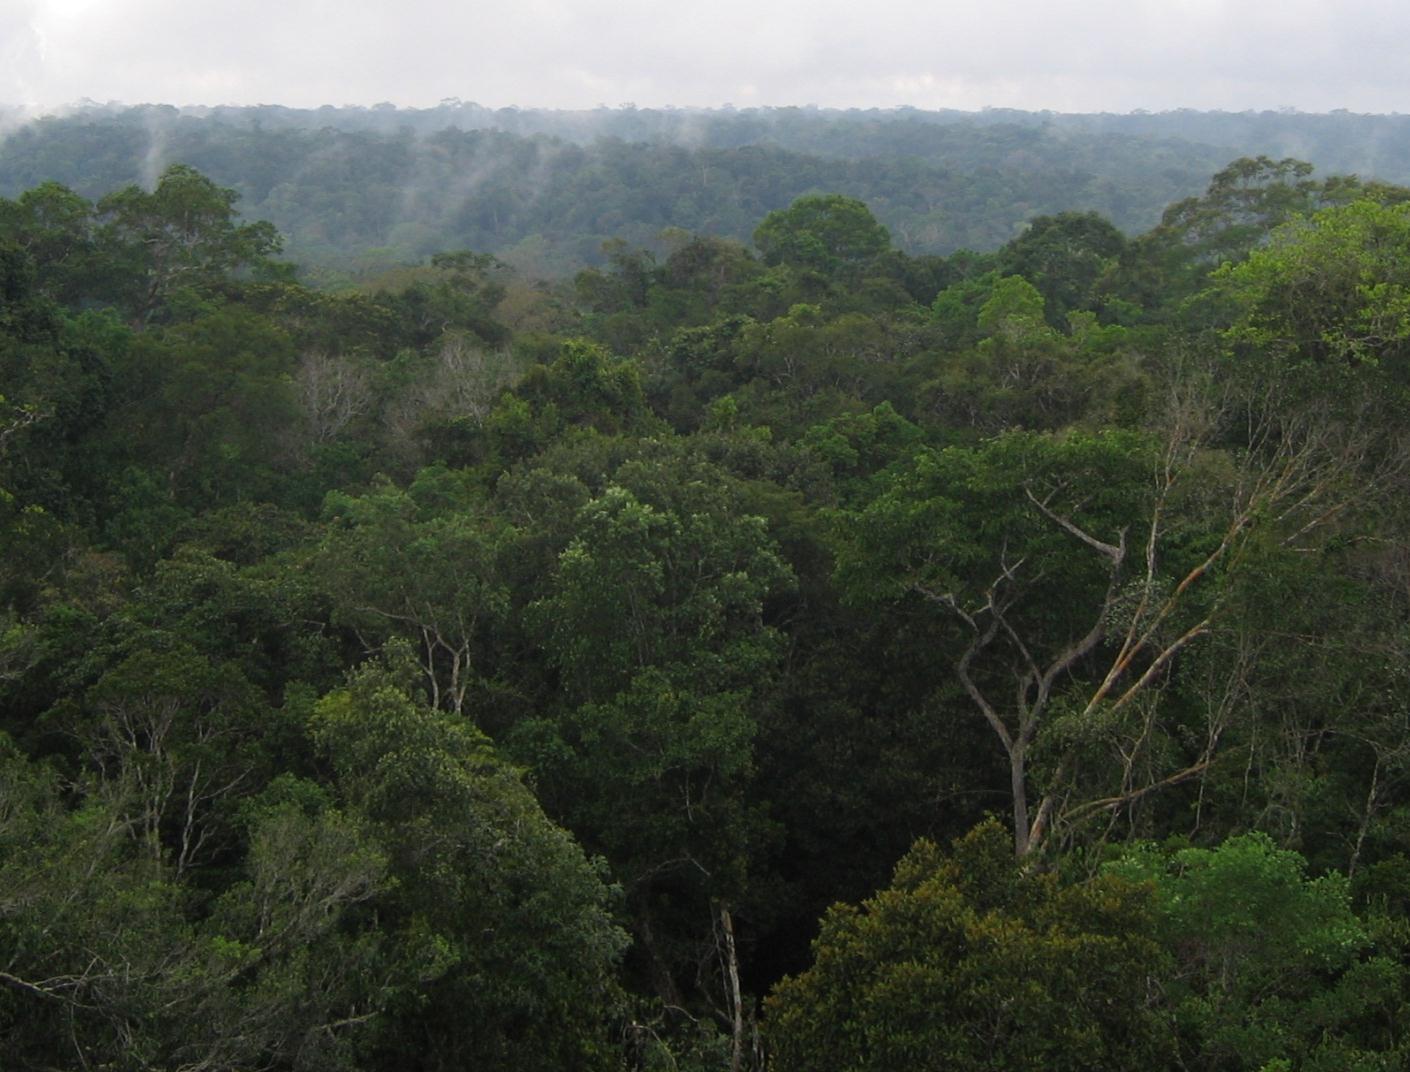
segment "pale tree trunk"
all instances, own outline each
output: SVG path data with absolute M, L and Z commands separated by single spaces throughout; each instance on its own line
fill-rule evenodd
M 722 903 L 717 906 L 717 920 L 722 947 L 731 1031 L 730 1072 L 741 1072 L 746 1042 L 743 1002 L 740 982 L 738 957 L 732 915 L 727 905 Z

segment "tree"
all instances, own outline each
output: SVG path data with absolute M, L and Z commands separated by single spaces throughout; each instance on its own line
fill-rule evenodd
M 329 524 L 313 564 L 335 603 L 335 620 L 355 630 L 366 650 L 375 651 L 391 637 L 402 636 L 413 641 L 433 706 L 466 715 L 467 695 L 477 679 L 478 658 L 488 629 L 507 611 L 507 593 L 497 567 L 497 555 L 506 537 L 505 527 L 485 509 L 472 487 L 447 469 L 426 469 L 408 492 L 383 481 L 361 496 L 331 493 L 324 511 Z
M 1159 226 L 1131 243 L 1119 258 L 1119 264 L 1101 289 L 1114 291 L 1150 309 L 1164 308 L 1170 317 L 1180 302 L 1200 289 L 1208 272 L 1226 263 L 1237 264 L 1264 244 L 1273 230 L 1299 216 L 1308 216 L 1321 209 L 1361 199 L 1393 204 L 1410 196 L 1404 189 L 1340 175 L 1320 181 L 1311 178 L 1312 165 L 1292 158 L 1276 160 L 1263 156 L 1237 159 L 1213 176 L 1204 195 L 1174 203 L 1165 210 Z M 1189 324 L 1194 310 L 1183 309 L 1178 318 Z
M 236 877 L 199 919 L 189 913 L 193 893 L 162 860 L 136 850 L 119 798 L 88 783 L 65 786 L 45 766 L 27 761 L 0 735 L 0 955 L 0 1025 L 7 1064 L 30 1068 L 100 1065 L 116 1069 L 215 1072 L 236 1066 L 325 1071 L 353 1067 L 352 1037 L 367 1030 L 397 985 L 415 985 L 424 966 L 383 946 L 375 924 L 356 909 L 387 890 L 386 859 L 355 821 L 327 806 L 326 797 L 307 785 L 267 793 L 247 815 L 247 852 L 226 862 Z
M 824 917 L 809 970 L 778 984 L 766 1004 L 773 1066 L 783 1071 L 828 1068 L 870 1072 L 903 1068 L 955 1072 L 1048 1072 L 1168 1067 L 1171 1046 L 1167 1027 L 1146 996 L 1163 963 L 1153 939 L 1150 888 L 1112 875 L 1065 887 L 1052 875 L 1025 869 L 1015 863 L 1000 824 L 990 821 L 957 842 L 950 856 L 923 840 L 898 864 L 891 886 L 858 906 L 836 905 Z
M 1200 776 L 1212 761 L 1220 734 L 1210 733 L 1193 757 L 1159 760 L 1151 750 L 1159 736 L 1155 693 L 1185 649 L 1223 624 L 1229 612 L 1227 593 L 1264 543 L 1308 548 L 1331 535 L 1343 514 L 1365 498 L 1362 467 L 1374 437 L 1321 406 L 1289 408 L 1284 381 L 1219 383 L 1192 364 L 1173 366 L 1153 433 L 1006 433 L 976 448 L 923 449 L 865 508 L 839 515 L 838 572 L 843 588 L 861 600 L 911 595 L 954 617 L 965 631 L 950 665 L 965 695 L 992 730 L 1008 762 L 1016 849 L 1021 855 L 1041 845 L 1053 822 L 1066 825 L 1120 812 L 1155 790 Z M 1074 787 L 1084 746 L 1104 739 L 1115 751 L 1096 767 L 1120 774 L 1116 787 Z M 1044 790 L 1030 812 L 1029 755 L 1042 736 L 1050 751 Z M 1211 449 L 1236 428 L 1242 438 L 1236 449 L 1221 454 Z
M 562 343 L 552 363 L 530 367 L 512 394 L 506 393 L 486 423 L 492 436 L 497 437 L 500 449 L 510 456 L 546 445 L 541 440 L 568 427 L 590 428 L 608 435 L 643 432 L 658 427 L 657 418 L 651 413 L 642 388 L 640 366 L 633 360 L 612 356 L 602 346 L 579 338 Z
M 976 449 L 921 450 L 912 469 L 899 471 L 865 508 L 839 517 L 838 573 L 842 587 L 860 599 L 864 593 L 915 594 L 952 615 L 964 631 L 952 665 L 959 684 L 997 737 L 1009 764 L 1015 850 L 1022 856 L 1041 839 L 1052 803 L 1040 804 L 1037 816 L 1029 813 L 1029 755 L 1069 674 L 1097 649 L 1122 586 L 1126 555 L 1124 534 L 1116 545 L 1092 537 L 1087 530 L 1126 532 L 1135 523 L 1147 500 L 1150 444 L 1137 435 L 1043 437 L 1012 432 Z
M 1236 320 L 1226 336 L 1247 360 L 1255 355 L 1287 365 L 1302 366 L 1316 378 L 1379 378 L 1398 392 L 1410 388 L 1410 271 L 1405 262 L 1410 249 L 1410 203 L 1391 205 L 1361 200 L 1289 222 L 1272 233 L 1264 246 L 1239 265 L 1226 267 L 1214 275 L 1212 290 L 1232 305 Z
M 259 743 L 259 727 L 270 719 L 260 697 L 235 666 L 211 662 L 180 644 L 166 650 L 133 653 L 106 672 L 67 716 L 70 730 L 82 746 L 87 766 L 99 778 L 90 791 L 111 801 L 110 806 L 142 850 L 180 881 L 189 869 L 201 866 L 232 841 L 233 802 L 252 793 L 265 779 L 269 758 Z
M 222 504 L 246 498 L 274 498 L 281 476 L 298 465 L 292 432 L 299 416 L 292 378 L 296 360 L 290 338 L 275 323 L 246 306 L 232 305 L 194 316 L 182 323 L 136 335 L 130 349 L 113 362 L 114 396 L 107 419 L 96 438 L 113 470 L 124 462 L 146 470 L 169 496 L 185 507 Z M 106 488 L 113 514 L 123 513 L 128 503 L 111 493 L 112 480 Z
M 50 181 L 25 192 L 14 202 L 0 200 L 0 233 L 10 238 L 28 256 L 34 267 L 38 289 L 45 297 L 63 305 L 73 307 L 85 300 L 106 296 L 114 282 L 96 238 L 95 212 L 92 204 L 59 183 Z
M 1319 184 L 1309 178 L 1314 166 L 1304 161 L 1288 158 L 1276 161 L 1266 156 L 1237 158 L 1213 176 L 1203 197 L 1187 199 L 1167 207 L 1154 237 L 1172 240 L 1184 248 L 1186 256 L 1208 268 L 1246 255 L 1268 232 L 1292 216 L 1314 207 Z
M 1172 962 L 1163 990 L 1179 1033 L 1182 1068 L 1228 1071 L 1278 1068 L 1371 1070 L 1398 1066 L 1408 1047 L 1397 1027 L 1405 981 L 1403 966 L 1372 950 L 1367 930 L 1351 910 L 1348 880 L 1337 872 L 1309 878 L 1304 860 L 1295 852 L 1278 849 L 1266 835 L 1256 833 L 1230 838 L 1214 849 L 1132 846 L 1104 872 L 1154 886 L 1155 932 Z
M 680 977 L 707 950 L 728 965 L 720 990 L 703 987 L 732 1031 L 736 1058 L 742 1053 L 747 1016 L 739 981 L 739 952 L 733 944 L 734 914 L 751 893 L 750 880 L 772 833 L 761 801 L 754 792 L 755 747 L 767 715 L 770 683 L 781 655 L 780 636 L 764 622 L 764 602 L 791 584 L 791 573 L 778 554 L 762 518 L 743 513 L 739 493 L 719 469 L 696 460 L 660 458 L 631 462 L 618 468 L 611 485 L 577 512 L 571 541 L 559 556 L 545 595 L 527 609 L 530 626 L 557 674 L 556 704 L 513 728 L 509 746 L 533 767 L 547 807 L 612 864 L 625 885 L 648 977 L 664 1003 L 681 1006 Z
M 841 268 L 855 266 L 886 251 L 890 245 L 889 233 L 874 217 L 862 201 L 836 194 L 800 196 L 788 209 L 774 211 L 767 215 L 754 233 L 755 244 L 761 251 L 767 264 L 785 264 L 831 274 Z
M 965 293 L 942 292 L 931 311 L 958 343 L 982 335 L 972 349 L 946 359 L 922 391 L 930 400 L 925 407 L 948 425 L 993 434 L 1007 428 L 1051 429 L 1103 419 L 1110 424 L 1109 411 L 1129 418 L 1132 397 L 1139 400 L 1143 377 L 1136 363 L 1120 352 L 1124 328 L 1098 326 L 1092 312 L 1069 312 L 1070 336 L 1057 331 L 1044 318 L 1044 299 L 1037 289 L 1021 276 L 990 278 L 977 313 L 964 305 Z
M 1057 327 L 1065 326 L 1069 311 L 1088 309 L 1092 306 L 1096 285 L 1126 249 L 1126 238 L 1107 220 L 1094 212 L 1066 212 L 1051 216 L 1039 216 L 1032 220 L 1023 234 L 1004 247 L 998 258 L 1003 274 L 1023 276 L 1043 294 L 1048 322 Z
M 234 190 L 221 188 L 189 166 L 178 164 L 166 169 L 151 193 L 131 185 L 102 199 L 96 206 L 104 240 L 117 246 L 116 255 L 128 277 L 123 303 L 135 329 L 145 327 L 183 291 L 194 297 L 206 297 L 235 270 L 263 264 L 281 249 L 281 239 L 272 225 L 264 221 L 245 224 L 236 223 L 235 204 L 239 196 Z
M 588 1069 L 610 1065 L 606 1030 L 617 1000 L 612 975 L 626 938 L 611 918 L 612 891 L 572 837 L 547 819 L 518 774 L 467 721 L 414 700 L 404 685 L 418 676 L 404 646 L 392 646 L 387 666 L 368 665 L 354 675 L 348 687 L 318 701 L 310 726 L 311 736 L 334 770 L 334 787 L 349 811 L 368 824 L 385 850 L 396 891 L 379 901 L 383 927 L 400 946 L 434 950 L 440 966 L 432 981 L 399 994 L 378 1047 L 396 1066 L 432 1070 L 462 1069 L 467 1061 L 491 1069 Z

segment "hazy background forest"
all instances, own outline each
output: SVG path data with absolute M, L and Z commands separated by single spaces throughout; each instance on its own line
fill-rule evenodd
M 798 109 L 495 111 L 448 101 L 436 109 L 88 108 L 11 128 L 0 148 L 0 1064 L 31 1070 L 824 1070 L 1392 1072 L 1410 1064 L 1410 187 L 1402 116 L 1191 113 L 1126 116 Z
M 1410 116 L 1260 112 L 1067 115 L 1003 110 L 964 112 L 767 108 L 724 111 L 608 108 L 577 112 L 487 108 L 450 101 L 432 109 L 235 107 L 201 108 L 92 106 L 16 127 L 0 149 L 0 194 L 11 196 L 51 179 L 93 199 L 129 183 L 151 184 L 169 163 L 187 163 L 240 194 L 239 210 L 246 218 L 271 220 L 284 236 L 289 257 L 306 265 L 354 269 L 413 261 L 450 248 L 492 253 L 532 276 L 561 276 L 603 260 L 602 243 L 612 238 L 659 251 L 663 228 L 748 240 L 760 218 L 809 192 L 841 193 L 863 200 L 890 231 L 897 247 L 912 254 L 994 249 L 1014 238 L 1035 215 L 1095 210 L 1128 234 L 1154 228 L 1168 204 L 1201 193 L 1213 173 L 1240 155 L 1311 161 L 1324 174 L 1353 174 L 1395 182 L 1410 181 Z

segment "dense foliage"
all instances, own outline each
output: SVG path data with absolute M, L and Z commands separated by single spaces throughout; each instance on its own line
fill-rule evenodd
M 486 253 L 450 248 L 342 290 L 300 284 L 271 225 L 239 218 L 236 193 L 185 163 L 94 199 L 49 181 L 0 202 L 0 1060 L 6 1068 L 223 1069 L 1018 1069 L 1390 1070 L 1410 1060 L 1410 772 L 1407 393 L 1410 389 L 1410 191 L 1264 158 L 1237 160 L 1139 235 L 1075 204 L 1057 205 L 991 254 L 912 255 L 862 200 L 818 191 L 755 213 L 735 239 L 675 230 L 651 250 L 617 240 L 571 281 L 539 282 Z M 380 141 L 377 113 L 350 133 L 270 120 L 271 137 Z

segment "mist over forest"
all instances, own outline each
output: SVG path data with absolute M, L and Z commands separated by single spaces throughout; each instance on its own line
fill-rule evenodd
M 1073 210 L 1097 211 L 1129 234 L 1153 228 L 1166 205 L 1201 192 L 1210 175 L 1236 156 L 1294 157 L 1311 162 L 1322 174 L 1352 173 L 1393 182 L 1410 181 L 1410 117 L 1283 112 L 1066 115 L 998 110 L 980 112 L 787 108 L 692 110 L 602 108 L 588 111 L 494 110 L 450 100 L 432 109 L 233 107 L 197 108 L 91 106 L 16 126 L 0 146 L 0 194 L 11 196 L 50 179 L 93 199 L 131 182 L 150 187 L 166 165 L 185 162 L 240 193 L 242 215 L 275 223 L 295 261 L 343 269 L 418 260 L 446 248 L 468 248 L 495 254 L 531 275 L 561 277 L 602 260 L 602 243 L 613 238 L 656 248 L 666 227 L 747 241 L 759 218 L 807 193 L 837 192 L 865 201 L 906 252 L 948 254 L 962 247 L 989 252 L 1013 238 L 1035 216 Z
M 87 107 L 31 122 L 15 114 L 0 149 L 0 1068 L 36 1072 L 1398 1072 L 1410 1067 L 1410 146 L 1401 116 L 1197 113 L 1082 115 L 795 109 L 495 111 L 448 101 L 436 109 Z

